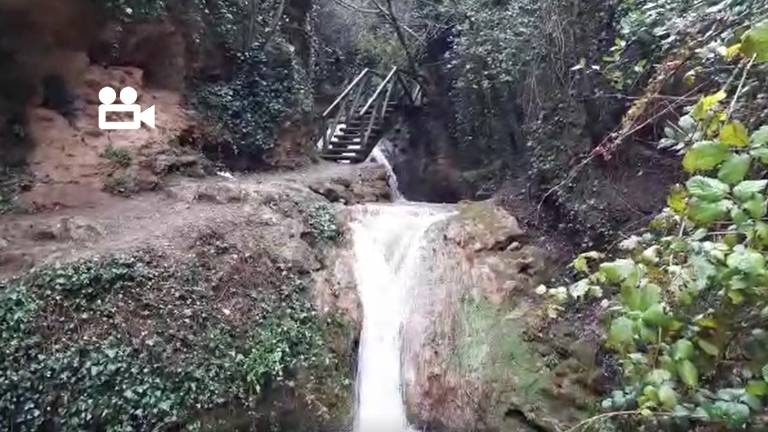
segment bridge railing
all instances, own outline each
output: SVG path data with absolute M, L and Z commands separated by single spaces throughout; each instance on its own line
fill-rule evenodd
M 418 103 L 414 98 L 418 93 L 418 84 L 408 85 L 410 79 L 404 76 L 397 67 L 393 67 L 386 76 L 375 71 L 367 68 L 360 72 L 355 78 L 323 113 L 322 122 L 322 151 L 327 150 L 332 138 L 341 124 L 355 118 L 363 119 L 367 115 L 371 115 L 365 128 L 361 145 L 368 146 L 371 132 L 378 122 L 383 122 L 391 102 L 406 98 L 407 102 L 414 105 Z M 375 90 L 370 93 L 374 86 Z

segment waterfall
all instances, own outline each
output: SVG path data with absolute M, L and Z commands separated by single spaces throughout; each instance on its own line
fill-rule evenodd
M 430 267 L 423 262 L 425 234 L 432 225 L 450 215 L 450 206 L 434 205 L 400 201 L 393 204 L 369 204 L 356 207 L 355 220 L 352 224 L 354 248 L 356 257 L 355 272 L 364 315 L 358 363 L 357 387 L 357 409 L 354 427 L 354 432 L 405 432 L 411 430 L 406 422 L 401 362 L 402 338 L 402 325 L 411 303 L 409 294 L 415 291 L 421 272 Z
M 363 327 L 360 342 L 357 376 L 357 406 L 354 423 L 354 432 L 412 432 L 407 422 L 404 395 L 402 355 L 403 345 L 402 337 L 404 321 L 408 314 L 423 273 L 429 269 L 425 254 L 426 234 L 430 227 L 453 214 L 453 206 L 445 205 L 408 202 L 402 198 L 397 189 L 397 179 L 384 151 L 377 146 L 368 160 L 380 163 L 386 167 L 395 202 L 391 204 L 365 204 L 354 207 L 352 227 L 355 258 L 355 276 L 363 310 Z
M 393 168 L 386 155 L 386 151 L 390 151 L 392 146 L 390 142 L 384 138 L 376 145 L 369 156 L 368 161 L 380 163 L 386 169 L 387 173 L 388 183 L 392 193 L 393 199 L 395 201 L 402 199 L 402 195 L 400 194 L 398 181 Z

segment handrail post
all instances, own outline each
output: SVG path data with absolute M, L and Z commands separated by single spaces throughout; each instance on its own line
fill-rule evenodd
M 362 115 L 367 111 L 371 104 L 375 102 L 383 89 L 388 83 L 390 81 L 397 70 L 397 67 L 393 67 L 391 71 L 387 76 L 385 80 L 380 84 L 375 92 L 364 107 L 360 112 L 360 115 Z
M 365 68 L 352 82 L 334 101 L 323 113 L 324 117 L 329 115 L 332 111 L 349 93 L 358 83 L 364 76 L 370 72 L 371 69 Z

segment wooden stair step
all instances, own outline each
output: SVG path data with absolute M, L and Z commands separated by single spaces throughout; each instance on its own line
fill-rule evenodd
M 360 157 L 366 152 L 361 149 L 354 151 L 356 150 L 327 149 L 322 155 L 337 155 L 353 157 Z
M 327 148 L 327 150 L 340 151 L 357 152 L 362 151 L 364 150 L 364 146 L 353 146 L 349 147 L 343 146 L 339 146 L 331 144 Z
M 325 154 L 321 155 L 324 159 L 333 160 L 347 160 L 351 162 L 360 162 L 363 160 L 358 156 L 359 157 L 345 155 Z

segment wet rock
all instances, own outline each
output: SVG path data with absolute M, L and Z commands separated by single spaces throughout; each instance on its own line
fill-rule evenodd
M 392 194 L 388 183 L 386 170 L 380 165 L 371 165 L 369 166 L 363 166 L 350 177 L 335 177 L 317 184 L 310 184 L 309 188 L 314 192 L 325 197 L 329 202 L 338 202 L 349 205 L 370 202 L 392 201 Z
M 458 214 L 434 230 L 434 255 L 428 259 L 423 284 L 427 288 L 417 295 L 430 300 L 415 303 L 420 305 L 406 322 L 406 399 L 409 417 L 417 427 L 447 431 L 553 431 L 564 430 L 588 416 L 588 405 L 596 399 L 596 391 L 590 384 L 596 370 L 595 357 L 597 344 L 590 339 L 574 344 L 573 335 L 564 333 L 551 339 L 539 338 L 538 332 L 545 322 L 546 313 L 533 290 L 549 277 L 549 260 L 544 251 L 527 243 L 524 233 L 514 217 L 490 202 L 460 203 Z
M 347 195 L 347 187 L 343 186 L 344 185 L 328 182 L 318 186 L 314 185 L 310 185 L 310 189 L 315 192 L 325 197 L 328 201 L 333 202 L 338 202 L 344 200 Z
M 514 240 L 521 238 L 524 234 L 515 217 L 510 214 L 490 201 L 482 201 L 480 202 L 465 202 L 459 203 L 459 217 L 458 222 L 451 225 L 446 233 L 446 238 L 456 243 L 459 247 L 466 248 L 472 251 L 491 250 L 503 250 L 510 246 Z

